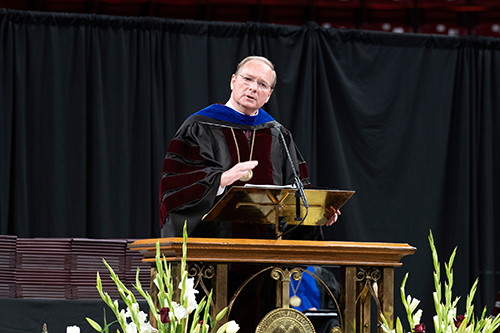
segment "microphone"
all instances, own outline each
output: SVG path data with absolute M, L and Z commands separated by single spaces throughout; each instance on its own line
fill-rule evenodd
M 302 182 L 300 179 L 296 170 L 292 159 L 286 142 L 283 134 L 282 133 L 279 125 L 274 125 L 274 126 L 277 130 L 280 135 L 281 139 L 287 155 L 288 161 L 292 169 L 294 176 L 294 181 L 296 188 L 296 192 L 299 192 L 301 198 L 305 207 L 308 208 L 308 204 L 304 191 L 304 187 Z
M 304 186 L 296 170 L 288 148 L 286 141 L 282 132 L 279 125 L 276 124 L 272 127 L 276 128 L 279 134 L 287 155 L 288 161 L 290 165 L 294 175 L 294 181 L 296 188 L 295 192 L 296 202 L 296 214 L 295 221 L 302 221 L 294 227 L 285 233 L 281 233 L 279 237 L 283 235 L 292 231 L 300 225 L 301 225 L 308 213 L 308 203 L 305 194 L 304 190 Z M 306 213 L 303 219 L 300 216 L 300 199 L 302 199 L 303 204 L 306 209 Z

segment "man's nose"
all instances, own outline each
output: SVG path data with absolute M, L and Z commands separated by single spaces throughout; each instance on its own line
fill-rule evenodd
M 258 83 L 255 79 L 254 81 L 250 83 L 250 88 L 254 90 L 257 90 L 258 88 Z

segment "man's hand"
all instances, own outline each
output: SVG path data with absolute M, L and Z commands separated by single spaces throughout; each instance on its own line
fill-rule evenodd
M 221 177 L 220 186 L 223 187 L 233 184 L 234 182 L 238 180 L 250 170 L 254 169 L 257 165 L 259 161 L 245 161 L 247 162 L 242 162 L 235 165 L 230 169 L 224 172 Z
M 331 207 L 325 209 L 324 217 L 328 220 L 326 224 L 326 226 L 330 226 L 337 221 L 338 218 L 341 214 L 340 210 L 335 209 L 333 206 L 329 206 Z

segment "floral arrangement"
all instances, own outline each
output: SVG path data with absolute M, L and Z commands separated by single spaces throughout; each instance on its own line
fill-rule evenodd
M 433 318 L 435 333 L 493 333 L 500 325 L 500 315 L 493 317 L 486 316 L 486 307 L 485 307 L 479 320 L 475 319 L 473 314 L 474 306 L 472 302 L 477 288 L 478 280 L 475 281 L 467 298 L 466 305 L 466 314 L 457 316 L 456 307 L 460 298 L 459 296 L 452 300 L 453 273 L 452 268 L 457 248 L 455 248 L 448 262 L 444 264 L 447 281 L 444 286 L 444 299 L 442 299 L 443 293 L 443 289 L 441 283 L 441 274 L 437 251 L 435 247 L 432 232 L 430 232 L 429 239 L 433 259 L 435 292 L 433 294 L 433 298 L 436 310 L 436 314 Z M 402 302 L 406 311 L 409 325 L 414 333 L 425 333 L 426 325 L 420 322 L 422 314 L 422 310 L 417 308 L 420 302 L 417 298 L 413 298 L 409 295 L 405 295 L 405 286 L 409 274 L 407 273 L 403 281 L 400 289 Z M 382 314 L 382 327 L 385 333 L 404 333 L 402 324 L 398 317 L 396 323 L 396 328 L 392 329 L 392 323 L 388 323 L 385 317 Z
M 99 273 L 97 273 L 97 288 L 101 297 L 114 313 L 117 320 L 109 324 L 104 321 L 104 327 L 90 318 L 85 318 L 96 331 L 108 333 L 110 325 L 118 321 L 123 333 L 207 333 L 216 326 L 217 322 L 223 318 L 227 311 L 227 307 L 217 314 L 215 320 L 210 317 L 209 312 L 212 296 L 212 292 L 206 300 L 204 296 L 198 305 L 196 298 L 197 291 L 194 287 L 194 278 L 189 278 L 186 269 L 187 239 L 186 223 L 184 229 L 183 255 L 181 263 L 182 277 L 178 287 L 180 291 L 180 303 L 175 302 L 172 298 L 174 291 L 170 264 L 163 260 L 160 251 L 159 243 L 156 244 L 156 265 L 157 271 L 154 282 L 158 290 L 158 297 L 159 308 L 156 308 L 151 295 L 144 290 L 139 280 L 139 268 L 137 268 L 136 283 L 134 287 L 147 302 L 150 308 L 157 310 L 152 312 L 156 320 L 158 327 L 154 328 L 147 319 L 147 314 L 141 311 L 134 295 L 120 280 L 108 263 L 103 259 L 104 263 L 110 272 L 112 279 L 115 283 L 122 299 L 126 305 L 126 309 L 119 309 L 118 300 L 112 300 L 108 294 L 102 290 L 102 285 Z M 216 333 L 235 333 L 239 330 L 239 326 L 233 320 L 224 324 L 218 329 Z

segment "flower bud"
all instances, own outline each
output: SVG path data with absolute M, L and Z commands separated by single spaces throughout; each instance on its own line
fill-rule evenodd
M 419 324 L 415 325 L 414 329 L 414 333 L 425 333 L 425 328 L 426 328 L 424 324 Z
M 165 307 L 159 310 L 161 311 L 159 312 L 160 316 L 160 321 L 165 324 L 167 324 L 171 322 L 170 315 L 169 317 L 170 309 L 167 307 Z

